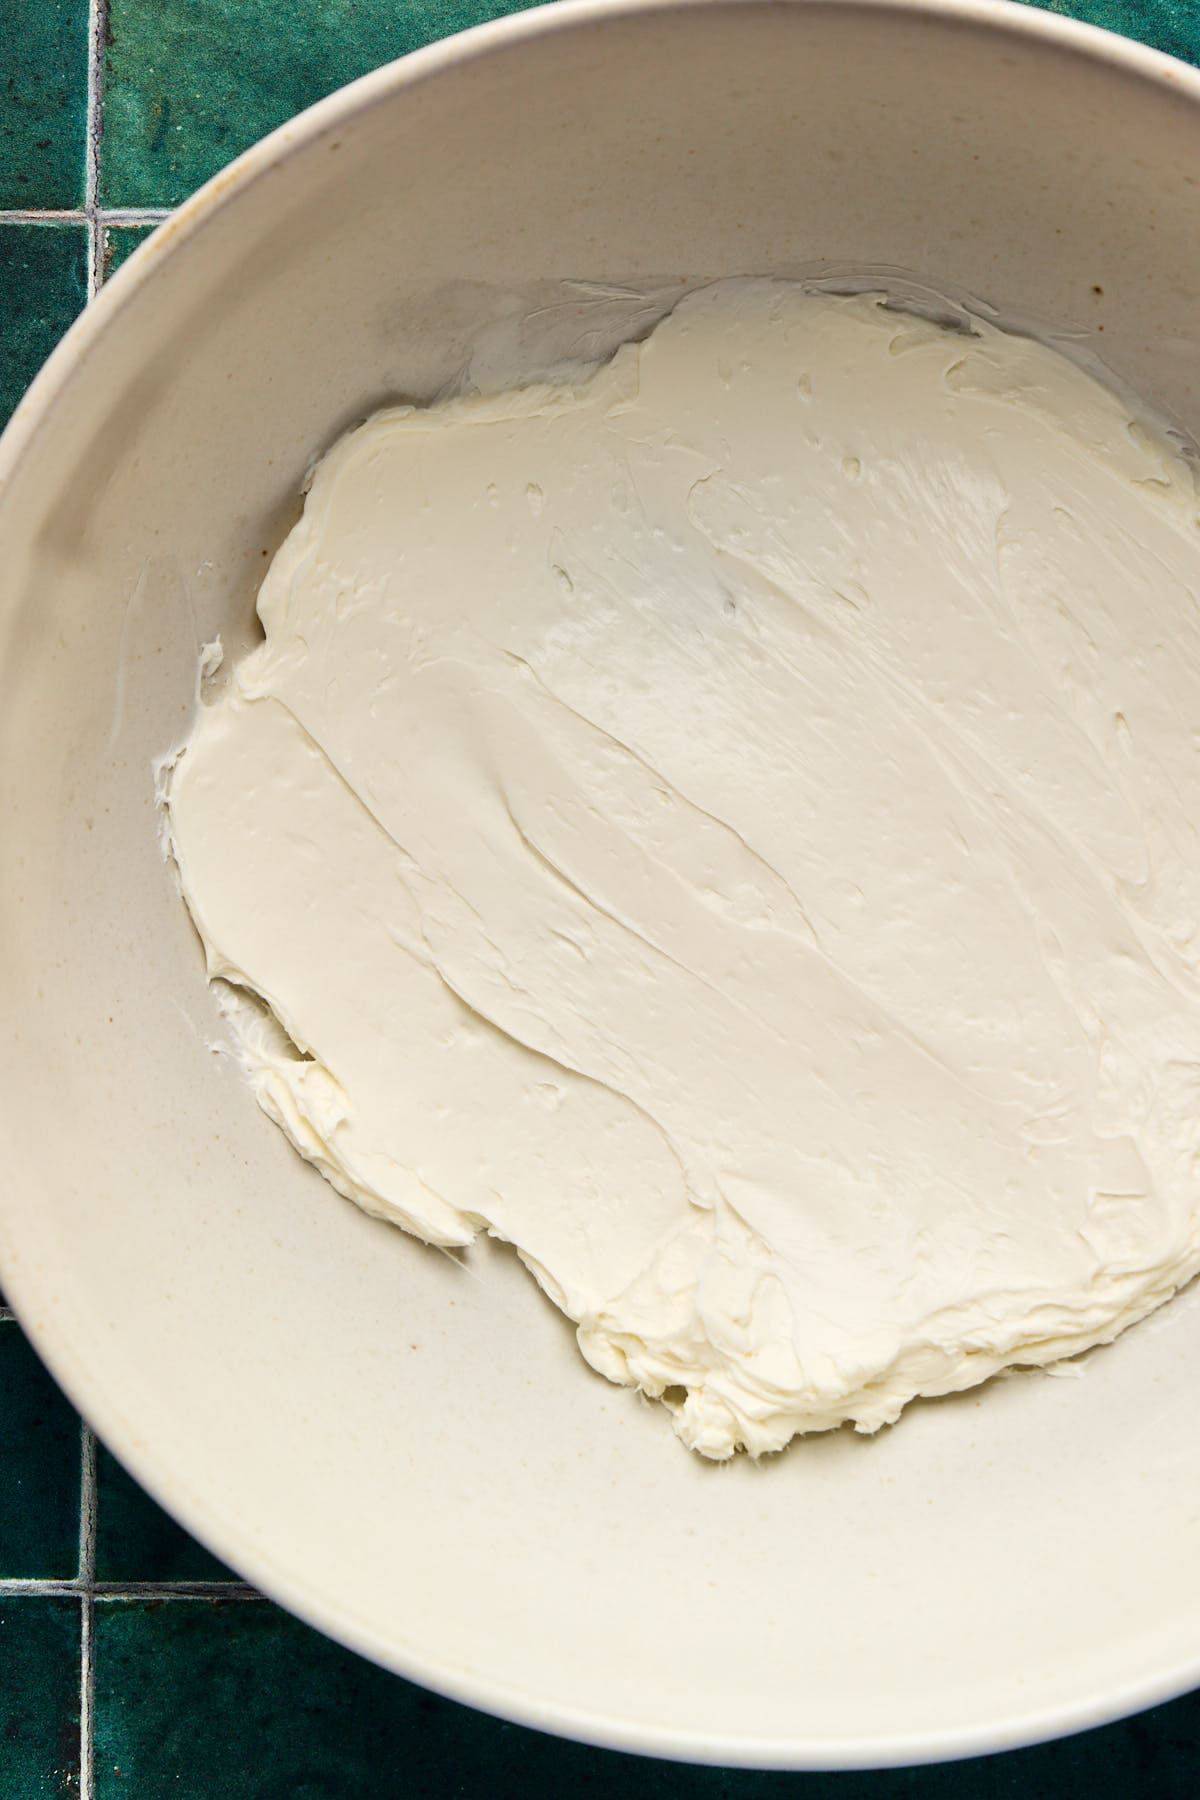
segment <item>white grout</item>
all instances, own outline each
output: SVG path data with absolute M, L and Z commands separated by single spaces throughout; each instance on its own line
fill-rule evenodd
M 83 210 L 59 209 L 0 209 L 0 225 L 52 225 L 66 223 L 86 223 L 86 214 Z
M 220 1581 L 130 1581 L 93 1581 L 86 1590 L 97 1604 L 105 1605 L 123 1602 L 184 1600 L 261 1600 L 263 1595 L 250 1585 L 236 1580 Z M 7 1578 L 0 1581 L 0 1598 L 64 1598 L 81 1597 L 85 1591 L 84 1583 L 78 1578 L 56 1580 L 49 1578 Z
M 103 229 L 98 217 L 103 103 L 104 55 L 107 21 L 107 0 L 89 0 L 84 208 L 88 229 L 88 299 L 95 297 L 103 277 Z
M 97 216 L 106 225 L 155 225 L 170 216 L 170 208 L 111 208 L 97 207 Z
M 79 1738 L 80 1742 L 80 1769 L 79 1800 L 94 1800 L 94 1732 L 93 1728 L 94 1674 L 93 1656 L 97 1494 L 96 1483 L 96 1438 L 86 1423 L 81 1422 L 81 1463 L 79 1565 L 78 1579 L 81 1617 Z
M 82 1589 L 77 1578 L 62 1580 L 39 1578 L 7 1578 L 0 1581 L 0 1597 L 76 1597 Z
M 0 225 L 37 225 L 88 224 L 89 213 L 83 209 L 0 209 Z M 170 216 L 170 208 L 106 207 L 98 205 L 95 210 L 96 219 L 106 225 L 154 226 Z
M 82 208 L 54 209 L 0 208 L 0 225 L 85 225 L 87 232 L 87 296 L 92 300 L 101 286 L 108 225 L 153 226 L 169 216 L 169 209 L 144 207 L 103 208 L 100 198 L 101 154 L 106 29 L 108 0 L 89 0 L 84 179 L 84 202 Z
M 10 1578 L 0 1580 L 0 1597 L 78 1598 L 80 1611 L 79 1766 L 78 1800 L 95 1800 L 95 1745 L 94 1722 L 95 1678 L 94 1647 L 96 1605 L 126 1602 L 191 1600 L 255 1601 L 263 1598 L 255 1589 L 237 1580 L 157 1582 L 147 1581 L 97 1581 L 96 1576 L 97 1493 L 97 1440 L 88 1426 L 80 1421 L 80 1516 L 78 1572 L 74 1579 Z

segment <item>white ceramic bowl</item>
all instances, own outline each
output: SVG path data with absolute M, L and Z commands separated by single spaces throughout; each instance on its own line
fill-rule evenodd
M 664 1414 L 587 1373 L 561 1320 L 501 1252 L 471 1254 L 467 1271 L 355 1211 L 300 1164 L 208 1041 L 219 1035 L 195 940 L 159 855 L 150 762 L 186 725 L 201 641 L 249 642 L 255 583 L 295 511 L 305 464 L 348 422 L 388 395 L 429 396 L 460 363 L 483 321 L 528 309 L 562 277 L 624 283 L 886 264 L 1078 333 L 1146 396 L 1200 428 L 1200 75 L 1110 37 L 1004 3 L 641 4 L 587 0 L 489 26 L 376 73 L 285 127 L 202 190 L 113 281 L 37 381 L 0 449 L 0 774 L 4 812 L 0 908 L 0 1241 L 4 1285 L 52 1371 L 132 1471 L 216 1552 L 299 1614 L 392 1669 L 510 1717 L 601 1743 L 685 1757 L 777 1766 L 869 1765 L 995 1749 L 1113 1717 L 1200 1680 L 1200 1292 L 1190 1292 L 1068 1381 L 1029 1376 L 911 1411 L 893 1432 L 812 1440 L 764 1466 L 706 1467 L 675 1442 Z

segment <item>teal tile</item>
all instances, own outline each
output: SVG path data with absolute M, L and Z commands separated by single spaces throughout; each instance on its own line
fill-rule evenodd
M 185 1582 L 236 1579 L 232 1572 L 208 1553 L 140 1488 L 117 1460 L 102 1446 L 97 1446 L 97 1472 L 96 1576 L 100 1582 L 123 1581 Z
M 80 1609 L 78 1600 L 25 1598 L 0 1600 L 0 1792 L 9 1800 L 40 1800 L 44 1796 L 77 1795 L 79 1788 L 79 1671 Z
M 88 0 L 2 0 L 0 42 L 0 208 L 70 208 L 82 205 L 85 161 L 88 43 Z
M 1200 64 L 1200 9 L 1193 0 L 1030 0 L 1042 9 L 1078 19 L 1143 42 L 1186 61 Z
M 84 304 L 87 287 L 87 240 L 83 225 L 0 225 L 0 427 L 7 420 L 24 390 L 67 326 Z
M 110 225 L 103 228 L 102 249 L 102 279 L 107 279 L 150 234 L 153 227 L 139 226 Z
M 0 1578 L 74 1578 L 79 1567 L 80 1424 L 76 1415 L 32 1351 L 14 1320 L 0 1321 L 0 1569 Z
M 307 0 L 289 9 L 261 0 L 109 0 L 101 196 L 111 205 L 173 205 L 255 139 L 336 87 L 395 56 L 469 26 L 522 8 L 522 0 Z M 1192 0 L 1039 0 L 1043 5 L 1139 38 L 1185 59 L 1200 60 L 1200 12 Z
M 110 0 L 101 181 L 102 198 L 108 206 L 173 206 L 244 148 L 311 103 L 364 72 L 430 41 L 522 7 L 520 0 L 302 0 L 292 7 L 259 0 Z
M 1096 1800 L 1097 1795 L 1153 1795 L 1155 1800 L 1196 1800 L 1200 1767 L 1200 1695 L 1122 1725 L 1044 1748 L 937 1768 L 858 1775 L 792 1776 L 685 1767 L 585 1748 L 500 1722 L 436 1697 L 363 1662 L 264 1602 L 211 1603 L 179 1600 L 156 1606 L 103 1604 L 96 1620 L 96 1800 L 168 1793 L 178 1800 L 422 1800 L 528 1800 L 529 1794 L 582 1795 L 587 1800 L 899 1800 Z

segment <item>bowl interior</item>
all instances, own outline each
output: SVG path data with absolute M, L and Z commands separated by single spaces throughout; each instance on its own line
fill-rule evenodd
M 1145 52 L 1013 7 L 721 3 L 644 9 L 609 0 L 516 19 L 386 69 L 277 134 L 192 202 L 121 272 L 41 380 L 0 453 L 0 775 L 5 815 L 0 921 L 3 1279 L 37 1345 L 118 1455 L 219 1554 L 305 1616 L 396 1669 L 509 1715 L 611 1744 L 717 1760 L 801 1765 L 898 1761 L 996 1747 L 1113 1715 L 1200 1677 L 1200 1442 L 1193 1430 L 1200 1293 L 1187 1294 L 1069 1380 L 1026 1376 L 911 1411 L 896 1431 L 808 1440 L 766 1466 L 709 1467 L 682 1451 L 661 1412 L 589 1375 L 557 1316 L 510 1257 L 491 1247 L 454 1262 L 361 1215 L 301 1165 L 259 1113 L 227 1057 L 194 938 L 158 849 L 152 762 L 186 730 L 200 644 L 220 633 L 230 653 L 252 642 L 256 580 L 294 515 L 306 465 L 343 427 L 386 398 L 427 398 L 484 344 L 488 369 L 637 322 L 638 296 L 728 274 L 881 267 L 1062 331 L 1184 424 L 1200 430 L 1200 79 Z M 549 306 L 551 338 L 522 323 Z

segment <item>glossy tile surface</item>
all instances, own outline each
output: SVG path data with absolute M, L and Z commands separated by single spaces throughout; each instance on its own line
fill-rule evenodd
M 87 288 L 87 237 L 83 224 L 0 224 L 0 425 L 7 420 L 24 390 L 62 334 L 84 304 Z
M 208 1553 L 145 1493 L 106 1448 L 99 1446 L 96 1461 L 95 1575 L 98 1582 L 129 1582 L 184 1583 L 237 1580 L 233 1573 Z
M 2 0 L 0 20 L 0 208 L 71 208 L 83 203 L 87 96 L 86 69 L 89 10 L 87 0 Z
M 419 46 L 521 7 L 498 0 L 427 0 L 423 5 L 397 4 L 392 0 L 328 0 L 286 8 L 263 0 L 110 0 L 106 70 L 101 195 L 107 205 L 174 205 L 246 147 L 307 106 L 360 75 Z
M 177 1601 L 152 1607 L 126 1605 L 97 1610 L 96 1791 L 101 1800 L 132 1794 L 167 1794 L 182 1800 L 361 1800 L 526 1800 L 530 1794 L 583 1796 L 585 1800 L 1094 1800 L 1097 1795 L 1146 1796 L 1146 1800 L 1195 1800 L 1200 1696 L 1121 1726 L 1045 1748 L 939 1768 L 862 1774 L 792 1775 L 682 1767 L 569 1744 L 468 1711 L 380 1672 L 265 1603 Z
M 1069 0 L 1028 0 L 1032 4 L 1067 17 L 1072 17 L 1122 35 L 1137 39 L 1157 49 L 1186 61 L 1200 62 L 1200 14 L 1193 0 Z
M 75 1577 L 79 1560 L 80 1472 L 80 1427 L 78 1419 L 36 1357 L 14 1321 L 0 1321 L 0 1578 Z
M 151 226 L 105 225 L 103 229 L 101 244 L 101 278 L 106 279 L 150 236 Z
M 0 1793 L 8 1800 L 42 1800 L 43 1796 L 75 1795 L 79 1790 L 80 1606 L 74 1599 L 0 1597 Z

